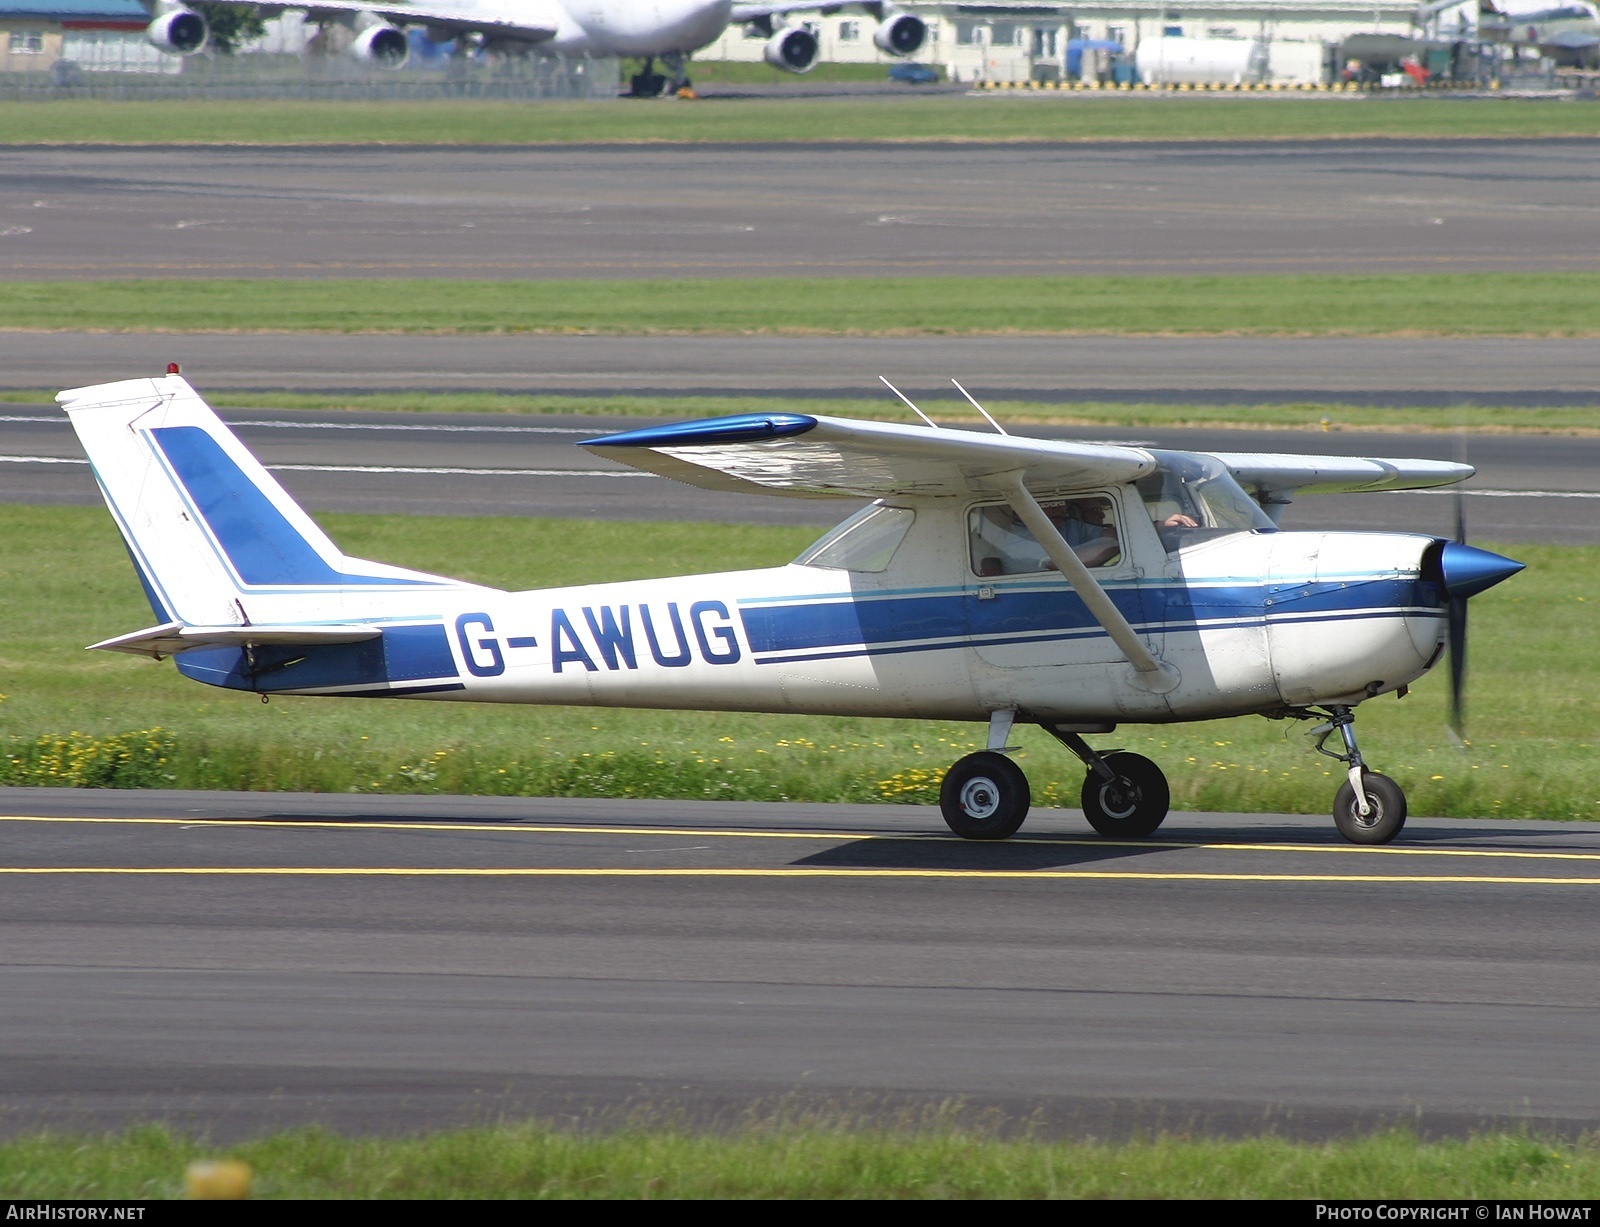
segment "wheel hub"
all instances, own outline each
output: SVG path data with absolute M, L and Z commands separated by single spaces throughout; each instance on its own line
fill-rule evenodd
M 1359 807 L 1352 798 L 1349 810 L 1350 821 L 1355 825 L 1364 829 L 1370 829 L 1376 827 L 1383 821 L 1384 811 L 1381 799 L 1374 794 L 1369 792 L 1365 795 L 1370 812 L 1364 816 L 1360 813 Z
M 996 813 L 1000 805 L 1000 790 L 994 781 L 982 777 L 969 780 L 960 790 L 960 801 L 962 808 L 967 815 L 974 819 L 981 820 L 990 818 Z
M 1141 795 L 1137 786 L 1127 779 L 1120 779 L 1102 787 L 1100 795 L 1101 805 L 1107 816 L 1117 819 L 1125 819 L 1133 815 L 1137 808 Z

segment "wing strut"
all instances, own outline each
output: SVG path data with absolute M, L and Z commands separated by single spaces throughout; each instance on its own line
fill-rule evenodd
M 1176 687 L 1180 679 L 1177 669 L 1155 657 L 1097 582 L 1027 488 L 1021 473 L 1012 473 L 1005 476 L 1005 493 L 1012 508 L 1029 529 L 1040 546 L 1135 669 L 1135 685 L 1157 693 L 1165 693 Z

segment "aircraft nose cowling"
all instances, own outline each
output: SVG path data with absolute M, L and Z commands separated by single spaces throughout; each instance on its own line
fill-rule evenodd
M 1482 549 L 1455 542 L 1445 542 L 1439 556 L 1440 577 L 1449 597 L 1463 599 L 1477 595 L 1525 569 L 1525 564 Z

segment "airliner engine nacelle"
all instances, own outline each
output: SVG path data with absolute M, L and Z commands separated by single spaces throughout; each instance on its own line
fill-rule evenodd
M 816 35 L 804 27 L 797 26 L 778 30 L 767 43 L 764 50 L 764 57 L 767 63 L 778 69 L 797 74 L 806 72 L 815 66 L 820 48 Z
M 409 57 L 409 42 L 405 33 L 396 27 L 383 22 L 375 22 L 368 25 L 357 34 L 349 49 L 351 55 L 361 61 L 385 69 L 398 69 L 404 66 Z
M 891 9 L 887 11 L 873 37 L 874 44 L 883 52 L 898 56 L 914 55 L 924 44 L 927 36 L 927 26 L 923 19 L 909 13 Z
M 148 41 L 163 52 L 188 56 L 203 49 L 209 37 L 208 23 L 201 14 L 183 7 L 175 7 L 162 12 L 147 26 L 145 34 Z

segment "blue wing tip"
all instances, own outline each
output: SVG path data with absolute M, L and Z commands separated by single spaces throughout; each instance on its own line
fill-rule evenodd
M 808 415 L 788 413 L 756 413 L 686 421 L 637 429 L 586 441 L 583 446 L 600 447 L 648 447 L 748 443 L 802 434 L 817 426 L 817 419 Z

